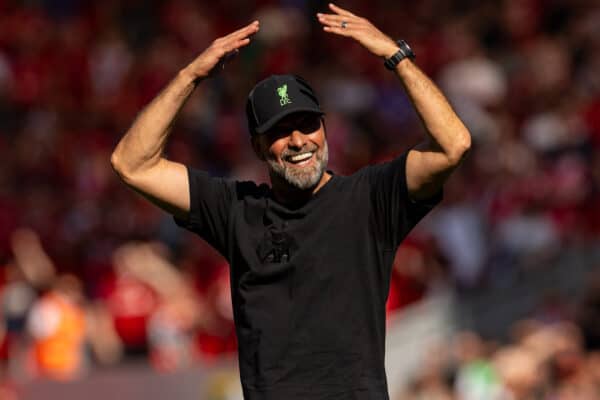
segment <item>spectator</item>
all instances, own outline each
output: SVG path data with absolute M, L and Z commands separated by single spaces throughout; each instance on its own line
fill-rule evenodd
M 78 378 L 84 373 L 87 367 L 85 352 L 86 325 L 81 282 L 73 275 L 60 275 L 49 292 L 42 296 L 34 305 L 28 319 L 28 331 L 33 340 L 33 349 L 35 361 L 35 373 L 42 376 L 63 380 L 69 380 Z

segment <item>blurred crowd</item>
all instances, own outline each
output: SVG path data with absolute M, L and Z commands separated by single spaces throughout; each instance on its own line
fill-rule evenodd
M 7 376 L 20 380 L 41 377 L 60 380 L 70 380 L 82 377 L 91 366 L 110 366 L 124 359 L 148 360 L 156 370 L 167 372 L 190 366 L 192 362 L 202 360 L 209 363 L 218 355 L 235 352 L 236 346 L 229 295 L 229 283 L 226 265 L 213 274 L 219 274 L 204 280 L 209 284 L 196 285 L 196 279 L 179 269 L 169 261 L 168 248 L 159 242 L 127 242 L 112 253 L 112 270 L 99 278 L 98 291 L 94 297 L 85 292 L 85 283 L 76 274 L 59 272 L 44 250 L 36 233 L 28 229 L 18 229 L 11 237 L 11 244 L 15 257 L 6 270 L 6 281 L 2 293 L 3 324 L 0 333 L 2 344 L 0 353 Z
M 541 322 L 538 318 L 515 322 L 510 330 L 510 341 L 502 345 L 496 341 L 484 340 L 478 334 L 468 331 L 456 335 L 451 343 L 445 343 L 431 350 L 417 373 L 402 392 L 392 398 L 396 400 L 593 400 L 600 399 L 600 349 L 588 350 L 590 336 L 584 334 L 580 326 L 567 321 Z
M 262 30 L 223 72 L 202 83 L 181 112 L 168 144 L 167 157 L 219 175 L 266 182 L 266 171 L 252 153 L 243 110 L 249 89 L 269 74 L 294 72 L 306 78 L 319 94 L 325 110 L 332 171 L 346 175 L 367 164 L 387 160 L 423 139 L 423 128 L 399 82 L 378 60 L 354 42 L 323 33 L 314 14 L 326 11 L 326 2 L 289 0 L 207 2 L 188 0 L 106 0 L 93 2 L 78 0 L 0 0 L 0 341 L 1 375 L 15 377 L 44 375 L 59 379 L 75 379 L 93 365 L 108 365 L 136 357 L 147 359 L 159 370 L 168 371 L 234 351 L 236 346 L 229 301 L 228 270 L 223 258 L 202 241 L 175 227 L 172 219 L 123 186 L 109 166 L 110 153 L 138 113 L 182 67 L 218 37 L 259 18 Z M 345 0 L 340 5 L 368 18 L 390 36 L 407 40 L 416 52 L 418 65 L 440 85 L 473 135 L 473 150 L 446 186 L 444 201 L 405 242 L 397 254 L 388 306 L 390 312 L 416 301 L 441 284 L 471 290 L 518 280 L 519 269 L 546 264 L 568 246 L 594 245 L 600 232 L 600 64 L 600 4 L 593 0 L 425 0 L 409 2 Z M 494 352 L 473 333 L 458 344 L 456 385 L 467 392 L 490 379 L 488 365 L 502 365 L 515 356 L 537 366 L 554 359 L 561 348 L 576 353 L 577 379 L 597 381 L 586 372 L 600 363 L 597 356 L 583 352 L 576 327 L 550 329 L 534 326 L 520 331 L 512 346 Z M 524 342 L 537 334 L 555 337 L 550 354 L 538 354 Z M 426 372 L 410 398 L 452 398 L 446 397 L 415 397 L 430 379 Z M 549 372 L 529 378 L 537 383 L 549 380 Z M 449 386 L 430 370 L 433 385 Z M 570 399 L 568 389 L 549 398 Z

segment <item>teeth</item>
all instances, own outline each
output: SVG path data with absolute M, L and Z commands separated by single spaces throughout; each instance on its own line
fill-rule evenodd
M 306 160 L 312 157 L 313 152 L 308 152 L 310 153 L 303 153 L 298 155 L 292 156 L 289 159 L 294 162 L 298 162 Z

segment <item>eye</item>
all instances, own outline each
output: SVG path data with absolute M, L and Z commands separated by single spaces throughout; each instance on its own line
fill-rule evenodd
M 274 127 L 268 130 L 266 134 L 267 136 L 273 140 L 275 140 L 288 135 L 291 131 L 292 130 L 288 127 L 284 126 L 274 126 Z
M 320 119 L 318 115 L 308 115 L 300 120 L 298 125 L 298 129 L 302 132 L 306 134 L 311 133 L 319 129 L 320 125 Z
M 320 128 L 320 116 L 316 114 L 308 114 L 293 120 L 288 120 L 279 123 L 268 130 L 267 135 L 271 138 L 278 138 L 289 135 L 292 131 L 296 129 L 305 134 L 313 133 Z

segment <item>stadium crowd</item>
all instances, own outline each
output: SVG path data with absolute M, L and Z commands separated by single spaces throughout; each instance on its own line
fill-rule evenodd
M 496 342 L 483 340 L 475 332 L 464 332 L 458 335 L 450 346 L 439 346 L 431 351 L 421 369 L 405 390 L 394 398 L 398 400 L 525 400 L 594 400 L 600 398 L 600 352 L 587 352 L 581 330 L 578 326 L 566 321 L 545 324 L 533 319 L 516 322 L 512 327 L 510 344 L 500 345 Z
M 256 18 L 261 21 L 261 32 L 224 72 L 201 84 L 179 116 L 168 145 L 168 157 L 222 176 L 266 181 L 265 169 L 252 154 L 243 110 L 247 93 L 256 81 L 272 73 L 296 72 L 314 85 L 326 112 L 331 170 L 346 175 L 367 164 L 386 160 L 419 141 L 424 131 L 398 81 L 377 60 L 357 45 L 322 33 L 315 16 L 326 3 L 300 0 L 203 2 L 189 0 L 153 1 L 0 0 L 0 339 L 3 377 L 18 380 L 37 375 L 74 380 L 96 365 L 109 365 L 133 358 L 147 358 L 158 370 L 169 371 L 235 351 L 227 266 L 223 259 L 202 241 L 175 227 L 173 220 L 126 189 L 110 168 L 109 154 L 138 113 L 181 67 L 213 40 Z M 406 39 L 416 52 L 418 65 L 439 83 L 472 133 L 474 145 L 470 155 L 447 184 L 442 205 L 418 227 L 398 251 L 388 306 L 390 313 L 418 300 L 441 284 L 472 291 L 518 279 L 519 268 L 548 263 L 567 245 L 595 243 L 600 232 L 600 71 L 600 6 L 595 0 L 426 0 L 407 2 L 347 0 L 341 5 L 367 17 L 390 36 Z M 404 399 L 491 399 L 489 393 L 506 396 L 505 382 L 515 399 L 596 399 L 598 395 L 600 357 L 586 338 L 589 328 L 571 313 L 557 324 L 518 324 L 511 345 L 489 344 L 472 333 L 461 336 L 446 360 L 432 359 Z M 523 372 L 504 367 L 522 359 Z M 596 387 L 595 395 L 580 394 L 590 386 Z

